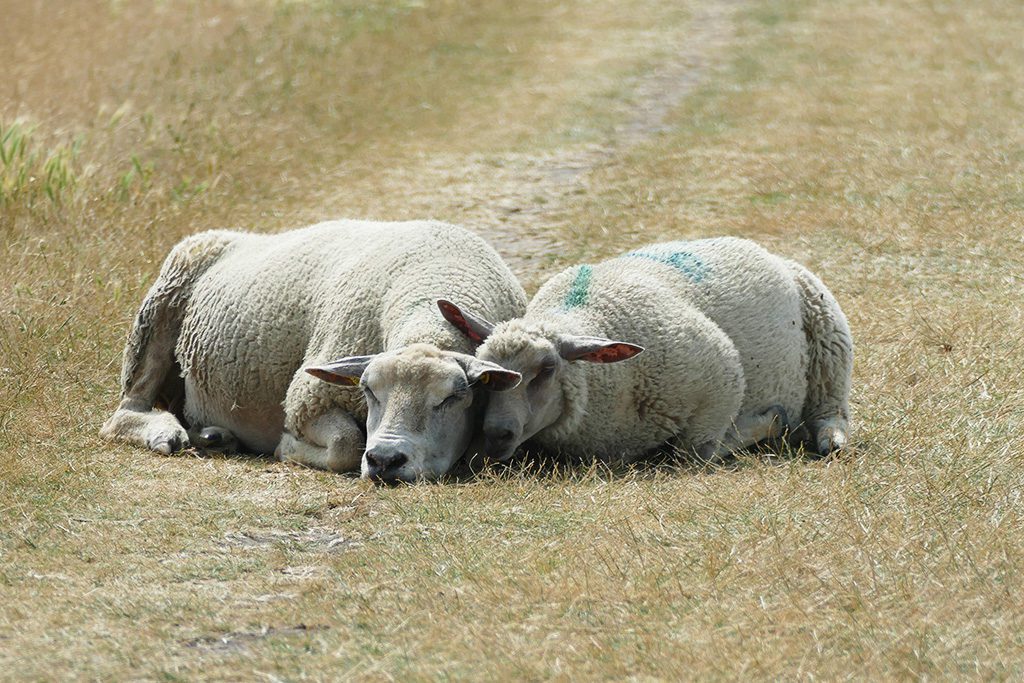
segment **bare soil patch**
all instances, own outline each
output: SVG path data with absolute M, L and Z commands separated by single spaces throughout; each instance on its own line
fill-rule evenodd
M 630 36 L 633 41 L 657 40 L 656 58 L 642 65 L 639 73 L 625 79 L 615 94 L 610 124 L 586 144 L 571 142 L 529 152 L 466 153 L 424 152 L 403 158 L 401 166 L 383 169 L 371 179 L 376 188 L 393 195 L 397 201 L 390 211 L 405 216 L 434 216 L 467 224 L 486 236 L 509 260 L 517 274 L 533 285 L 566 253 L 580 253 L 570 226 L 565 212 L 588 191 L 590 175 L 598 169 L 620 163 L 627 152 L 667 130 L 666 117 L 705 79 L 710 77 L 734 35 L 734 15 L 744 4 L 736 0 L 718 0 L 694 4 L 691 19 L 674 31 Z M 610 42 L 590 59 L 611 61 L 640 46 Z M 327 207 L 336 202 L 352 205 L 354 195 L 366 194 L 363 183 L 346 183 L 345 196 L 326 200 Z

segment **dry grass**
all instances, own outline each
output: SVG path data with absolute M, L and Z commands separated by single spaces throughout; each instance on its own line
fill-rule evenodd
M 9 84 L 0 105 L 3 130 L 20 121 L 40 164 L 65 149 L 69 182 L 59 204 L 30 182 L 0 202 L 4 267 L 0 288 L 0 678 L 284 679 L 365 678 L 1018 678 L 1024 675 L 1024 568 L 1021 266 L 1024 260 L 1024 135 L 1020 126 L 1023 11 L 1009 0 L 724 3 L 724 18 L 709 22 L 707 1 L 668 8 L 651 1 L 551 3 L 160 3 L 64 4 L 41 25 L 38 3 L 14 0 L 0 23 L 0 60 Z M 570 261 L 595 258 L 655 238 L 727 233 L 751 236 L 823 274 L 850 316 L 857 343 L 854 447 L 835 462 L 746 458 L 711 474 L 674 468 L 507 473 L 458 484 L 377 490 L 350 479 L 248 459 L 167 458 L 99 442 L 95 431 L 116 400 L 116 373 L 125 327 L 167 248 L 185 233 L 228 224 L 272 230 L 329 214 L 392 217 L 427 214 L 469 223 L 499 242 L 517 268 L 532 278 Z M 703 84 L 670 113 L 664 133 L 641 112 L 687 34 L 701 47 Z M 546 244 L 558 251 L 531 259 Z

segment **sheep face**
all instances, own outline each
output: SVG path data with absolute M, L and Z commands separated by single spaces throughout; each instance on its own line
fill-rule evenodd
M 367 404 L 366 446 L 361 465 L 361 477 L 383 483 L 412 482 L 420 480 L 435 480 L 447 472 L 469 446 L 479 412 L 481 390 L 504 391 L 519 383 L 520 375 L 464 354 L 440 350 L 430 345 L 418 344 L 395 351 L 352 359 L 342 359 L 322 368 L 311 369 L 320 378 L 338 383 L 358 383 L 365 395 Z M 332 367 L 337 373 L 336 379 L 326 376 Z
M 643 348 L 634 344 L 595 337 L 554 333 L 545 325 L 533 326 L 523 321 L 513 321 L 498 328 L 478 351 L 479 358 L 521 374 L 522 381 L 519 387 L 490 398 L 483 422 L 484 450 L 488 457 L 502 462 L 511 458 L 519 445 L 544 429 L 555 424 L 565 411 L 567 392 L 573 391 L 574 382 L 569 380 L 573 362 L 607 363 L 625 360 L 642 352 Z
M 478 354 L 483 359 L 520 374 L 523 379 L 518 387 L 490 397 L 483 421 L 483 449 L 488 458 L 498 461 L 506 461 L 512 457 L 519 445 L 541 430 L 557 421 L 563 410 L 564 390 L 561 381 L 567 362 L 561 358 L 554 342 L 538 334 L 533 335 L 519 334 L 515 343 L 500 333 L 493 340 L 479 349 Z
M 520 376 L 523 380 L 518 384 L 490 397 L 483 422 L 483 448 L 485 456 L 498 461 L 506 461 L 512 457 L 519 445 L 543 429 L 556 423 L 565 411 L 566 391 L 573 391 L 571 383 L 565 379 L 573 361 L 600 363 L 618 362 L 633 357 L 644 350 L 638 345 L 597 337 L 583 336 L 564 333 L 564 320 L 532 321 L 526 318 L 515 319 L 497 325 L 447 300 L 439 300 L 437 304 L 443 316 L 470 341 L 482 345 L 477 350 L 477 358 Z

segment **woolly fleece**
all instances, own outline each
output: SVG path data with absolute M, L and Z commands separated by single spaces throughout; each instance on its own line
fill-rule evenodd
M 215 425 L 229 429 L 247 448 L 257 452 L 273 452 L 285 430 L 300 436 L 305 426 L 337 407 L 365 423 L 366 407 L 359 389 L 326 384 L 299 369 L 344 356 L 372 354 L 416 343 L 432 344 L 442 349 L 473 353 L 473 345 L 452 330 L 436 311 L 435 299 L 456 296 L 501 321 L 523 313 L 526 294 L 499 255 L 477 235 L 456 226 L 424 221 L 389 223 L 362 221 L 332 221 L 280 234 L 266 235 L 229 231 L 212 231 L 189 237 L 174 247 L 141 308 L 125 352 L 122 379 L 123 395 L 140 379 L 140 360 L 155 329 L 178 326 L 174 355 L 185 384 L 184 417 L 191 425 Z
M 500 364 L 542 338 L 556 344 L 560 334 L 601 336 L 642 345 L 647 350 L 635 358 L 616 364 L 569 363 L 560 376 L 564 407 L 558 420 L 532 437 L 536 444 L 580 457 L 632 460 L 670 441 L 688 449 L 723 440 L 727 430 L 744 416 L 758 416 L 774 406 L 782 406 L 793 423 L 802 419 L 815 445 L 819 435 L 836 435 L 823 448 L 841 447 L 848 421 L 853 346 L 847 322 L 835 299 L 818 278 L 798 264 L 772 254 L 750 241 L 732 237 L 649 245 L 599 264 L 572 267 L 551 278 L 536 294 L 523 318 L 498 324 L 477 355 Z

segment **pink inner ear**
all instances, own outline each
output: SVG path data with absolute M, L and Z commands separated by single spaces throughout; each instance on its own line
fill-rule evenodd
M 354 378 L 337 374 L 323 368 L 315 367 L 305 368 L 306 372 L 326 382 L 346 386 L 354 386 L 358 384 L 358 380 Z
M 448 302 L 438 302 L 446 319 L 454 325 L 467 337 L 472 341 L 476 343 L 483 343 L 483 338 L 470 327 L 459 309 Z
M 610 363 L 622 361 L 630 358 L 641 352 L 635 347 L 626 344 L 618 343 L 609 345 L 583 355 L 580 360 L 599 363 Z

